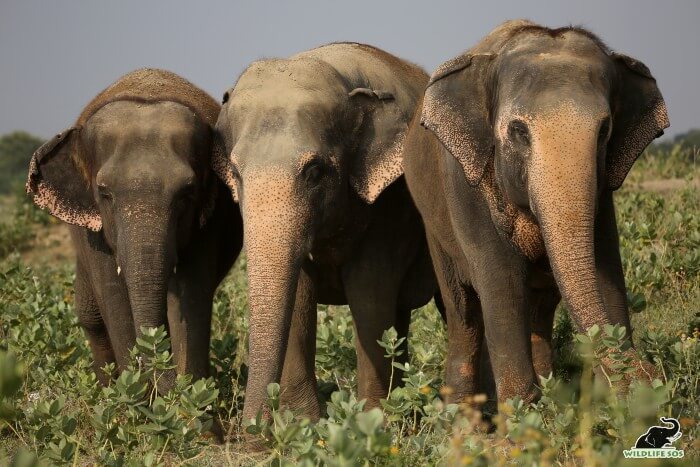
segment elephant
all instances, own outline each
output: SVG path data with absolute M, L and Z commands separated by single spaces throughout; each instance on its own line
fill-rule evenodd
M 671 424 L 670 428 L 666 426 L 652 426 L 642 435 L 637 440 L 635 446 L 636 449 L 643 449 L 647 448 L 658 449 L 671 447 L 671 444 L 681 437 L 682 433 L 680 429 L 680 425 L 677 419 L 661 417 L 660 420 L 662 423 Z
M 75 293 L 75 311 L 88 339 L 94 360 L 94 369 L 100 382 L 106 385 L 112 377 L 100 369 L 113 362 L 118 373 L 128 365 L 130 352 L 142 327 L 166 326 L 170 336 L 175 370 L 163 373 L 158 390 L 172 388 L 176 374 L 191 374 L 195 379 L 209 375 L 209 346 L 213 293 L 242 248 L 242 223 L 239 212 L 225 186 L 210 169 L 214 128 L 220 107 L 216 101 L 191 83 L 171 72 L 155 69 L 140 69 L 125 75 L 95 97 L 83 110 L 76 123 L 41 146 L 32 156 L 26 188 L 36 205 L 68 224 L 76 254 Z
M 446 380 L 456 401 L 478 390 L 484 334 L 500 401 L 517 396 L 528 402 L 539 397 L 537 376 L 551 373 L 551 343 L 554 311 L 562 297 L 577 328 L 582 332 L 594 325 L 623 324 L 631 332 L 612 193 L 619 188 L 637 157 L 669 124 L 664 100 L 649 69 L 636 59 L 610 51 L 600 39 L 584 29 L 573 27 L 552 29 L 522 20 L 504 22 L 467 52 L 440 65 L 432 75 L 405 138 L 403 160 L 406 182 L 422 218 L 446 312 L 449 334 Z M 634 356 L 639 376 L 649 375 L 650 365 Z
M 429 76 L 418 67 L 371 46 L 355 43 L 333 43 L 294 55 L 287 59 L 268 59 L 252 62 L 225 96 L 217 124 L 217 140 L 213 164 L 216 172 L 228 185 L 242 212 L 247 263 L 249 306 L 249 371 L 243 413 L 244 421 L 265 412 L 266 385 L 281 381 L 281 404 L 316 420 L 321 414 L 315 375 L 316 304 L 350 305 L 356 333 L 359 398 L 367 400 L 366 408 L 376 407 L 388 395 L 391 366 L 377 340 L 393 325 L 400 336 L 407 333 L 411 310 L 426 304 L 435 295 L 436 283 L 420 217 L 411 200 L 402 174 L 401 159 L 403 137 Z

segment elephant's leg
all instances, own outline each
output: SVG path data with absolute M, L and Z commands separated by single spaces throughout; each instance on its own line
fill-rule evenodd
M 101 233 L 88 231 L 79 227 L 70 227 L 70 231 L 78 256 L 79 270 L 76 271 L 76 282 L 80 276 L 88 286 L 99 310 L 111 344 L 111 348 L 119 370 L 124 370 L 130 362 L 130 352 L 135 344 L 135 328 L 127 289 L 112 252 L 105 242 Z
M 191 374 L 194 380 L 209 377 L 210 369 L 209 354 L 213 293 L 213 287 L 203 283 L 202 276 L 193 274 L 183 267 L 170 281 L 168 293 L 168 324 L 174 360 L 177 374 Z
M 560 300 L 560 295 L 556 289 L 537 289 L 532 292 L 531 299 L 531 313 L 530 330 L 533 364 L 536 375 L 547 377 L 553 370 L 552 363 L 552 338 L 554 315 L 557 306 Z
M 501 402 L 517 396 L 528 402 L 535 400 L 540 394 L 536 384 L 536 378 L 533 367 L 530 339 L 530 317 L 527 292 L 524 279 L 521 275 L 512 270 L 514 266 L 504 263 L 500 265 L 496 254 L 488 256 L 495 262 L 482 263 L 477 266 L 479 270 L 474 286 L 480 297 L 488 350 L 496 382 L 498 398 Z
M 445 317 L 447 322 L 448 342 L 446 371 L 446 383 L 451 392 L 447 398 L 448 402 L 460 402 L 467 396 L 475 394 L 479 388 L 480 356 L 484 330 L 479 301 L 473 290 L 467 290 L 458 277 L 458 269 L 450 257 L 445 253 L 434 239 L 428 236 L 428 243 L 445 311 Z
M 317 305 L 314 290 L 314 284 L 308 274 L 302 269 L 299 275 L 293 313 L 281 379 L 281 393 L 280 400 L 281 404 L 316 421 L 320 416 L 321 412 L 317 389 L 315 369 Z
M 78 319 L 86 334 L 93 356 L 93 368 L 100 383 L 106 386 L 114 375 L 108 375 L 102 369 L 107 364 L 117 362 L 109 337 L 106 326 L 103 320 L 96 300 L 84 268 L 80 262 L 78 262 L 74 287 L 75 291 L 75 309 Z
M 600 198 L 595 228 L 595 243 L 596 273 L 606 310 L 612 323 L 625 326 L 629 337 L 631 337 L 631 331 L 627 302 L 625 281 L 620 254 L 619 243 L 619 237 L 616 222 L 612 192 L 606 190 Z
M 367 409 L 379 406 L 379 400 L 387 397 L 389 392 L 392 368 L 390 359 L 385 357 L 385 351 L 378 343 L 384 331 L 392 327 L 396 328 L 398 314 L 405 313 L 397 308 L 398 286 L 388 276 L 384 283 L 380 277 L 358 268 L 352 268 L 346 276 L 345 283 L 346 296 L 353 316 L 356 333 L 356 346 L 358 371 L 358 398 L 367 400 L 365 407 Z M 400 382 L 400 375 L 395 373 L 392 386 Z M 405 334 L 397 337 L 405 337 Z
M 632 331 L 628 308 L 625 282 L 620 253 L 619 240 L 614 208 L 612 191 L 605 191 L 602 195 L 599 204 L 595 227 L 595 251 L 596 275 L 608 318 L 612 324 L 618 324 L 626 327 L 628 337 L 633 346 Z M 640 379 L 650 381 L 660 376 L 659 371 L 653 364 L 637 357 L 633 349 L 628 349 L 628 353 L 632 360 L 635 371 L 627 375 L 621 384 L 624 389 L 629 381 Z M 611 364 L 606 357 L 604 361 L 605 366 Z

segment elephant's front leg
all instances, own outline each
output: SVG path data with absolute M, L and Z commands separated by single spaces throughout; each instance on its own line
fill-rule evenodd
M 621 325 L 626 327 L 628 335 L 631 339 L 631 331 L 627 302 L 625 281 L 620 254 L 619 243 L 619 237 L 615 215 L 612 192 L 606 191 L 602 194 L 599 204 L 595 227 L 595 245 L 596 273 L 606 310 L 612 323 Z
M 531 316 L 530 327 L 533 365 L 536 375 L 547 377 L 553 370 L 553 364 L 552 341 L 554 316 L 556 308 L 560 300 L 560 296 L 557 289 L 534 289 L 531 293 Z
M 280 385 L 281 389 L 280 401 L 281 405 L 285 406 L 314 420 L 320 418 L 321 412 L 317 389 L 315 370 L 317 306 L 313 281 L 306 272 L 302 269 L 299 275 L 294 307 Z
M 177 374 L 191 374 L 194 380 L 208 377 L 210 372 L 209 352 L 213 295 L 213 288 L 203 280 L 202 271 L 193 271 L 181 266 L 181 271 L 177 271 L 170 281 L 168 291 L 168 324 L 174 360 Z
M 397 318 L 407 312 L 397 309 L 398 283 L 388 274 L 373 274 L 371 268 L 359 266 L 349 268 L 344 278 L 346 295 L 352 314 L 356 332 L 358 399 L 367 399 L 365 409 L 380 406 L 379 400 L 387 397 L 390 390 L 390 382 L 392 369 L 391 360 L 385 357 L 385 351 L 378 343 L 384 331 L 395 326 L 399 339 L 407 336 L 407 320 Z M 401 374 L 395 373 L 392 385 L 400 383 Z M 400 359 L 405 359 L 407 354 L 405 346 L 404 351 Z M 401 329 L 396 328 L 400 324 Z
M 429 234 L 428 243 L 441 295 L 445 308 L 445 317 L 447 322 L 448 344 L 445 374 L 446 384 L 449 389 L 447 401 L 458 403 L 464 400 L 468 396 L 474 395 L 479 390 L 480 361 L 484 330 L 479 299 L 473 289 L 464 287 L 458 275 L 458 266 L 442 249 L 437 240 Z
M 199 266 L 183 262 L 180 268 L 170 280 L 168 288 L 168 325 L 176 373 L 192 375 L 193 380 L 209 377 L 210 373 L 210 363 L 209 356 L 213 295 L 217 282 L 204 263 L 197 262 Z M 223 429 L 219 420 L 215 417 L 210 431 L 218 443 L 224 442 Z
M 115 360 L 119 371 L 124 371 L 130 362 L 130 352 L 136 342 L 135 329 L 127 289 L 114 257 L 105 243 L 101 233 L 90 232 L 83 228 L 71 226 L 70 230 L 78 256 L 76 271 L 76 312 L 88 335 L 95 357 L 95 369 L 100 368 L 107 363 Z M 101 377 L 101 369 L 96 372 Z
M 524 278 L 514 270 L 512 265 L 503 264 L 499 267 L 495 264 L 489 264 L 488 270 L 483 264 L 479 269 L 474 285 L 479 295 L 482 307 L 486 339 L 491 362 L 495 377 L 499 402 L 518 396 L 527 403 L 538 398 L 540 393 L 537 387 L 531 354 L 528 297 Z
M 107 375 L 102 369 L 107 364 L 116 362 L 115 352 L 112 347 L 105 322 L 102 317 L 85 269 L 79 261 L 76 267 L 76 275 L 74 287 L 75 291 L 75 309 L 79 322 L 86 334 L 93 356 L 93 368 L 101 384 L 107 386 L 111 378 L 117 375 Z

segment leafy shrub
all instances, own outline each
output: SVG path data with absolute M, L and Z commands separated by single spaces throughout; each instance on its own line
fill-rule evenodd
M 610 352 L 618 354 L 616 375 L 631 371 L 621 328 L 592 329 L 585 335 L 577 334 L 563 309 L 558 310 L 555 326 L 555 374 L 540 381 L 543 397 L 534 405 L 516 399 L 506 402 L 492 419 L 485 415 L 482 395 L 458 405 L 443 403 L 446 329 L 433 304 L 414 311 L 408 338 L 408 361 L 397 335 L 389 329 L 380 342 L 393 364 L 395 382 L 400 383 L 377 408 L 364 412 L 365 401 L 357 401 L 353 321 L 347 307 L 319 306 L 316 365 L 326 410 L 323 418 L 314 424 L 279 405 L 279 386 L 268 386 L 270 419 L 240 420 L 247 376 L 246 261 L 242 257 L 215 294 L 211 348 L 212 378 L 193 382 L 181 376 L 173 390 L 163 395 L 156 391 L 159 372 L 173 365 L 163 330 L 146 330 L 133 353 L 131 366 L 106 388 L 100 387 L 93 372 L 89 347 L 73 313 L 72 265 L 54 265 L 35 271 L 26 268 L 16 253 L 0 261 L 0 452 L 0 465 L 74 464 L 159 465 L 180 463 L 209 465 L 262 463 L 314 465 L 533 464 L 619 464 L 622 451 L 662 415 L 680 418 L 684 435 L 676 444 L 691 462 L 700 455 L 697 415 L 700 411 L 700 321 L 699 238 L 697 167 L 685 148 L 674 153 L 657 150 L 641 157 L 616 199 L 621 248 L 631 306 L 636 349 L 659 367 L 660 379 L 649 385 L 634 383 L 626 394 L 609 389 L 592 371 L 597 359 Z M 684 178 L 683 188 L 662 194 L 640 190 L 637 182 L 668 176 Z M 44 220 L 29 213 L 11 217 L 7 228 L 37 232 Z M 221 424 L 228 443 L 220 447 L 206 436 L 216 420 Z M 253 454 L 242 439 L 250 435 L 270 450 Z M 4 251 L 22 250 L 17 245 Z

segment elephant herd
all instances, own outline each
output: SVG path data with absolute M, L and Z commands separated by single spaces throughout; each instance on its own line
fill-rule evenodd
M 669 125 L 665 103 L 646 65 L 611 50 L 589 31 L 572 27 L 552 29 L 521 20 L 504 22 L 467 52 L 440 65 L 430 77 L 419 67 L 372 46 L 354 43 L 333 43 L 283 59 L 263 59 L 250 64 L 220 104 L 183 78 L 163 70 L 143 69 L 127 74 L 96 96 L 84 109 L 75 124 L 44 144 L 31 158 L 27 188 L 35 204 L 69 224 L 76 255 L 75 310 L 90 343 L 96 370 L 111 362 L 123 370 L 141 327 L 167 326 L 176 370 L 162 375 L 163 388 L 172 387 L 176 373 L 207 377 L 213 293 L 245 245 L 249 301 L 249 371 L 243 417 L 248 420 L 264 407 L 268 383 L 280 382 L 282 404 L 314 419 L 322 415 L 314 369 L 317 304 L 349 305 L 355 323 L 359 398 L 367 399 L 366 408 L 376 407 L 389 390 L 391 367 L 377 341 L 392 326 L 405 337 L 413 310 L 435 299 L 447 323 L 448 345 L 445 378 L 454 402 L 481 391 L 480 368 L 487 348 L 499 401 L 518 396 L 529 402 L 539 397 L 537 376 L 551 372 L 553 313 L 562 297 L 578 330 L 605 324 L 630 325 L 612 196 L 643 149 Z M 636 356 L 637 378 L 653 370 Z M 111 376 L 96 371 L 104 384 Z

